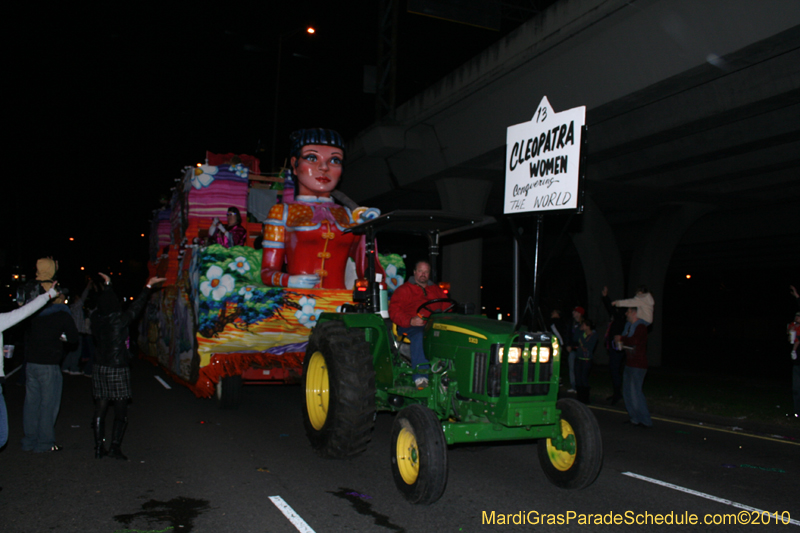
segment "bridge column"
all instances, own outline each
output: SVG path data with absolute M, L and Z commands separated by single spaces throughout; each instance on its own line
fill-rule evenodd
M 583 230 L 571 236 L 582 263 L 586 282 L 587 294 L 586 310 L 588 316 L 595 324 L 599 337 L 595 357 L 598 362 L 604 364 L 608 363 L 608 355 L 602 342 L 608 323 L 608 314 L 601 301 L 601 291 L 604 286 L 608 286 L 610 295 L 614 300 L 623 298 L 624 279 L 620 252 L 612 229 L 599 208 L 587 192 L 584 199 Z M 567 313 L 567 318 L 571 318 Z
M 663 325 L 662 315 L 663 303 L 663 289 L 669 262 L 675 248 L 691 225 L 712 209 L 708 204 L 686 203 L 665 205 L 653 226 L 633 255 L 628 283 L 628 291 L 623 298 L 632 298 L 638 285 L 646 285 L 655 299 L 654 323 L 648 337 L 648 365 L 660 366 L 662 361 L 662 347 Z M 616 295 L 613 299 L 620 299 Z
M 445 246 L 443 251 L 442 272 L 439 279 L 451 282 L 451 296 L 459 302 L 473 302 L 476 306 L 476 312 L 480 313 L 481 305 L 482 239 L 478 238 Z M 444 178 L 436 182 L 443 210 L 474 215 L 484 214 L 487 201 L 492 184 L 488 181 L 468 178 Z

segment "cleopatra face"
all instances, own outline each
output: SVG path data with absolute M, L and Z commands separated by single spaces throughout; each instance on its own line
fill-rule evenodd
M 302 147 L 300 158 L 292 157 L 291 162 L 298 180 L 298 189 L 299 195 L 310 195 L 328 197 L 338 184 L 341 175 L 344 155 L 342 149 L 324 145 L 307 145 Z

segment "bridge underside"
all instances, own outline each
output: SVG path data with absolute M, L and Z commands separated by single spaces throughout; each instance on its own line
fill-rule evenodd
M 579 217 L 547 215 L 546 227 L 572 237 L 572 256 L 582 264 L 590 314 L 604 315 L 595 296 L 605 284 L 618 298 L 643 282 L 651 287 L 658 304 L 652 342 L 654 363 L 660 359 L 659 309 L 667 269 L 790 268 L 800 264 L 797 206 L 800 201 L 800 5 L 792 1 L 714 1 L 648 0 L 639 2 L 588 0 L 567 0 L 558 3 L 399 109 L 394 121 L 375 124 L 350 143 L 345 191 L 364 205 L 376 205 L 385 211 L 408 207 L 477 210 L 502 216 L 506 127 L 529 120 L 542 96 L 546 95 L 556 111 L 587 105 L 588 146 L 584 213 Z M 479 302 L 481 272 L 462 273 L 468 257 L 455 257 L 445 264 L 443 275 L 460 280 L 453 293 Z M 462 248 L 464 254 L 482 253 L 511 259 L 510 238 L 501 238 Z M 464 191 L 481 197 L 468 202 L 457 200 Z M 554 246 L 565 250 L 564 239 L 552 238 Z M 518 220 L 530 236 L 531 220 Z

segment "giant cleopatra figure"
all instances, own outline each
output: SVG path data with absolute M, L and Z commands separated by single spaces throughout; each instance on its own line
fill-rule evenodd
M 363 208 L 357 209 L 355 215 L 348 208 L 335 203 L 330 195 L 341 179 L 344 157 L 344 142 L 336 131 L 325 129 L 304 129 L 293 133 L 290 165 L 297 181 L 297 195 L 293 203 L 277 204 L 270 210 L 264 227 L 261 275 L 263 283 L 268 286 L 310 289 L 310 288 L 345 289 L 345 269 L 348 256 L 355 260 L 359 274 L 363 272 L 363 254 L 359 250 L 360 238 L 343 231 L 357 224 Z M 281 271 L 285 262 L 286 272 Z M 370 209 L 373 214 L 378 210 Z

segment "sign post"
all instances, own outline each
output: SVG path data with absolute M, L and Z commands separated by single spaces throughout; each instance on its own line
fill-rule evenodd
M 507 144 L 504 207 L 504 214 L 537 213 L 536 243 L 534 263 L 533 314 L 538 307 L 538 276 L 539 248 L 544 212 L 567 210 L 583 211 L 582 186 L 583 175 L 582 150 L 585 139 L 585 105 L 557 113 L 553 109 L 545 95 L 530 121 L 507 127 Z M 515 322 L 519 322 L 518 309 L 514 306 Z M 515 278 L 515 292 L 520 280 Z M 519 236 L 515 234 L 515 245 Z

